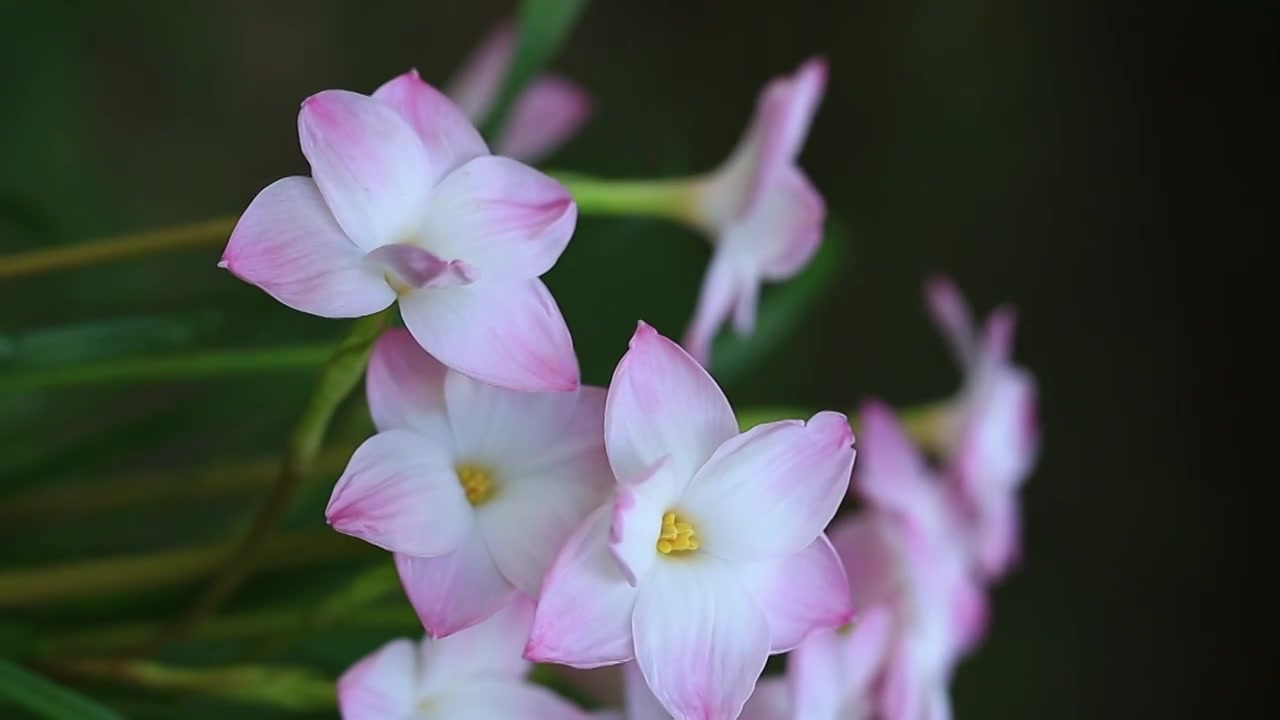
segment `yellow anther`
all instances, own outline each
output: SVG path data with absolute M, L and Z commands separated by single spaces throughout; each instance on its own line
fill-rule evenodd
M 678 522 L 676 512 L 668 512 L 663 515 L 662 523 L 657 541 L 657 550 L 664 555 L 674 552 L 686 552 L 698 549 L 699 545 L 693 527 L 689 522 Z
M 474 506 L 478 506 L 489 500 L 492 496 L 494 488 L 491 474 L 487 469 L 476 465 L 464 464 L 457 466 L 456 471 L 459 482 L 463 489 L 467 499 Z

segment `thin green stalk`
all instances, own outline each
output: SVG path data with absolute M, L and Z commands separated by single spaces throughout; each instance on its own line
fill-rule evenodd
M 554 172 L 550 173 L 569 190 L 581 213 L 589 215 L 641 216 L 657 217 L 688 224 L 694 221 L 698 199 L 699 182 L 697 178 L 675 178 L 632 180 L 612 180 L 600 179 L 577 173 Z
M 120 557 L 80 561 L 0 573 L 0 609 L 20 607 L 37 607 L 53 603 L 100 597 L 106 594 L 138 592 L 179 585 L 199 580 L 217 571 L 238 551 L 236 543 L 218 543 L 208 545 L 173 549 Z M 326 530 L 280 536 L 259 549 L 255 570 L 312 565 L 371 555 L 371 549 L 366 543 Z
M 0 257 L 0 280 L 61 270 L 163 251 L 220 244 L 227 240 L 237 221 L 237 216 L 227 216 L 209 220 L 138 233 L 110 237 L 83 243 L 36 250 Z
M 311 469 L 331 420 L 339 405 L 353 390 L 362 376 L 374 343 L 386 323 L 384 312 L 357 321 L 349 335 L 340 344 L 326 363 L 315 391 L 290 437 L 278 481 L 233 555 L 199 598 L 183 614 L 133 651 L 137 654 L 146 654 L 189 632 L 214 613 L 237 589 L 251 571 L 259 553 L 288 507 L 296 490 Z
M 38 368 L 7 373 L 0 377 L 0 394 L 22 392 L 55 387 L 65 387 L 99 383 L 160 382 L 198 379 L 275 371 L 286 371 L 321 366 L 332 350 L 328 346 L 305 345 L 292 347 L 171 354 L 119 359 L 67 367 Z

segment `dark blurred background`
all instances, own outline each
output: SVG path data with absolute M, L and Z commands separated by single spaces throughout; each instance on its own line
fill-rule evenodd
M 802 160 L 849 232 L 837 286 L 771 358 L 727 389 L 735 403 L 849 408 L 872 394 L 903 405 L 949 394 L 959 379 L 921 306 L 920 282 L 936 271 L 953 275 L 981 311 L 1007 301 L 1020 311 L 1018 358 L 1040 378 L 1044 447 L 1039 468 L 1025 490 L 1026 561 L 995 592 L 995 620 L 985 646 L 960 669 L 954 690 L 959 718 L 1209 717 L 1239 701 L 1259 674 L 1245 650 L 1261 643 L 1249 625 L 1237 542 L 1251 538 L 1239 518 L 1247 502 L 1229 462 L 1197 462 L 1223 447 L 1238 406 L 1218 384 L 1237 366 L 1200 331 L 1220 324 L 1218 262 L 1226 255 L 1247 266 L 1257 251 L 1244 243 L 1206 252 L 1200 243 L 1235 236 L 1248 195 L 1258 191 L 1231 176 L 1227 146 L 1247 146 L 1259 163 L 1271 156 L 1270 128 L 1257 129 L 1211 67 L 1221 21 L 1161 5 L 1128 7 L 1057 2 L 830 2 L 822 0 L 596 0 L 553 67 L 590 88 L 599 110 L 587 130 L 546 165 L 625 178 L 709 169 L 736 143 L 762 83 L 817 52 L 830 59 L 831 84 Z M 295 116 L 301 98 L 331 86 L 367 92 L 410 66 L 442 82 L 510 3 L 487 1 L 17 3 L 0 1 L 0 253 L 238 212 L 271 179 L 307 170 L 297 146 Z M 5 478 L 13 487 L 207 462 L 276 448 L 312 378 L 288 377 L 0 396 Z M 110 353 L 114 342 L 143 350 L 332 338 L 334 324 L 297 316 L 214 267 L 219 247 L 0 284 L 0 331 L 61 361 Z M 676 336 L 688 318 L 709 251 L 700 237 L 660 222 L 589 219 L 549 279 L 574 332 L 588 381 L 604 382 L 639 317 Z M 11 563 L 144 547 L 176 529 L 112 525 L 86 539 L 51 530 L 3 539 Z M 182 532 L 211 535 L 219 523 L 187 519 Z M 1231 22 L 1258 34 L 1270 24 L 1242 16 Z M 1192 256 L 1198 263 L 1184 282 L 1174 270 Z

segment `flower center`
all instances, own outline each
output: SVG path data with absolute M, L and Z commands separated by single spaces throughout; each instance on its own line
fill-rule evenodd
M 699 546 L 695 531 L 690 523 L 681 521 L 675 512 L 666 512 L 663 517 L 662 524 L 656 545 L 659 552 L 665 555 L 673 553 L 683 553 L 697 550 Z
M 469 502 L 474 506 L 478 506 L 488 501 L 492 496 L 494 491 L 492 475 L 486 468 L 471 464 L 461 464 L 456 469 L 458 479 Z

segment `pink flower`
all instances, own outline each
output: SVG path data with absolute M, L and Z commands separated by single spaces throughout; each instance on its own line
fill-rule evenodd
M 761 93 L 753 119 L 739 145 L 724 164 L 704 180 L 697 199 L 694 222 L 714 237 L 715 252 L 704 280 L 695 315 L 683 341 L 687 350 L 704 364 L 708 359 L 710 343 L 717 330 L 731 315 L 738 334 L 752 332 L 761 282 L 777 282 L 794 276 L 811 260 L 821 240 L 825 211 L 824 200 L 796 162 L 826 85 L 827 67 L 823 60 L 814 58 L 801 65 L 794 75 L 773 80 Z
M 925 286 L 928 308 L 948 341 L 965 375 L 962 391 L 948 418 L 947 445 L 950 477 L 963 499 L 977 566 L 985 578 L 1002 575 L 1016 559 L 1019 549 L 1019 521 L 1016 492 L 1032 471 L 1040 441 L 1036 415 L 1037 393 L 1034 379 L 1027 371 L 1010 363 L 1016 317 L 1005 307 L 991 313 L 980 335 L 964 299 L 954 284 L 945 278 L 935 278 Z
M 603 445 L 604 390 L 588 387 L 569 393 L 525 393 L 493 387 L 445 368 L 420 349 L 405 331 L 390 330 L 379 340 L 371 357 L 367 381 L 369 408 L 379 432 L 358 448 L 334 489 L 326 514 L 333 528 L 393 552 L 408 597 L 431 637 L 445 637 L 478 623 L 500 609 L 518 590 L 534 598 L 555 552 L 584 517 L 605 499 L 612 484 Z
M 486 621 L 448 639 L 426 640 L 417 646 L 407 638 L 391 641 L 347 670 L 337 683 L 338 706 L 343 720 L 506 720 L 513 717 L 534 720 L 585 720 L 590 716 L 549 690 L 524 679 L 531 666 L 518 655 L 533 616 L 533 603 L 523 596 Z
M 985 625 L 986 607 L 982 591 L 971 574 L 947 488 L 934 475 L 888 409 L 871 402 L 860 412 L 863 456 L 854 483 L 868 506 L 862 515 L 838 524 L 830 535 L 853 584 L 852 602 L 861 619 L 849 635 L 816 637 L 797 650 L 794 685 L 796 696 L 808 709 L 800 715 L 807 718 L 882 717 L 886 720 L 947 720 L 950 716 L 948 687 L 954 665 L 978 640 Z M 833 662 L 843 668 L 845 690 L 830 677 Z
M 593 112 L 591 97 L 582 87 L 559 75 L 544 75 L 534 79 L 517 97 L 495 143 L 497 153 L 533 164 L 549 155 L 579 132 Z M 504 22 L 490 32 L 457 72 L 446 90 L 473 124 L 482 125 L 492 111 L 514 56 L 517 38 L 513 24 Z
M 578 213 L 568 191 L 556 181 L 516 161 L 491 155 L 479 134 L 452 102 L 409 71 L 385 84 L 370 97 L 341 90 L 327 90 L 305 100 L 299 115 L 299 136 L 314 177 L 286 177 L 262 190 L 240 218 L 219 264 L 292 308 L 324 317 L 357 317 L 380 311 L 398 300 L 404 322 L 421 345 L 451 368 L 494 385 L 529 391 L 572 390 L 578 385 L 578 370 L 568 329 L 550 293 L 538 278 L 553 266 L 571 237 Z
M 672 716 L 658 701 L 646 684 L 643 675 L 635 663 L 628 663 L 624 666 L 625 690 L 625 711 L 599 711 L 592 716 L 599 720 L 671 720 Z M 739 720 L 788 720 L 792 717 L 788 689 L 780 677 L 759 680 L 754 692 L 742 710 Z
M 770 653 L 789 651 L 815 629 L 837 627 L 850 619 L 847 579 L 823 531 L 846 493 L 854 456 L 852 432 L 844 415 L 823 411 L 806 422 L 793 420 L 764 424 L 739 434 L 734 414 L 721 390 L 695 360 L 642 322 L 614 375 L 605 407 L 605 444 L 617 484 L 614 501 L 592 513 L 561 549 L 546 577 L 526 658 L 590 668 L 635 659 L 657 700 L 676 718 L 706 720 L 738 717 Z

